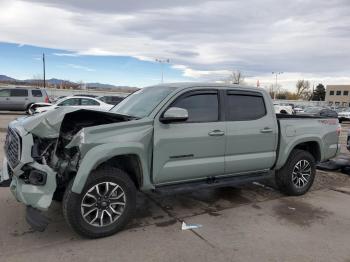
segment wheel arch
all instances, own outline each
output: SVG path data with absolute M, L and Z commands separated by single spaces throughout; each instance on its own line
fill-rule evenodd
M 92 149 L 85 155 L 81 161 L 78 171 L 74 179 L 74 182 L 72 187 L 72 191 L 79 194 L 81 193 L 90 174 L 94 170 L 104 165 L 111 165 L 122 169 L 127 173 L 128 173 L 138 189 L 151 189 L 152 185 L 150 181 L 150 161 L 148 161 L 147 155 L 142 144 L 136 143 L 129 143 L 122 145 L 120 144 L 117 146 L 113 144 L 99 146 Z

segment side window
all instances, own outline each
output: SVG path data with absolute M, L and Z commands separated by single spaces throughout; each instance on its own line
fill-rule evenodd
M 10 95 L 10 90 L 8 89 L 0 89 L 0 97 L 9 97 Z
M 101 105 L 96 101 L 92 99 L 85 98 L 81 98 L 81 105 L 97 106 Z
M 57 105 L 60 106 L 76 106 L 80 104 L 80 98 L 70 98 L 72 99 L 68 99 L 64 101 Z
M 28 90 L 24 89 L 11 89 L 10 94 L 11 92 L 11 97 L 27 97 L 28 95 Z
M 42 97 L 42 95 L 41 90 L 31 90 L 32 96 L 35 97 Z
M 226 117 L 227 121 L 242 121 L 253 120 L 258 119 L 266 115 L 266 110 L 264 100 L 262 96 L 246 95 L 236 94 L 232 94 L 228 93 L 226 97 L 227 97 L 226 110 Z
M 334 91 L 330 91 L 330 95 L 334 95 Z
M 219 117 L 219 111 L 218 94 L 215 90 L 211 92 L 205 92 L 201 93 L 195 92 L 195 93 L 178 98 L 171 106 L 173 107 L 177 107 L 185 109 L 188 111 L 189 119 L 185 122 L 211 122 L 218 121 Z

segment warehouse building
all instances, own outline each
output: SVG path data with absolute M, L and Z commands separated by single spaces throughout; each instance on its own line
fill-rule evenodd
M 326 90 L 326 95 L 325 100 L 329 106 L 333 106 L 348 107 L 350 106 L 350 85 L 327 85 Z

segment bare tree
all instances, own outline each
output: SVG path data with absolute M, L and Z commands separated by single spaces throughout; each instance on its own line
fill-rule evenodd
M 311 96 L 312 93 L 310 89 L 310 82 L 306 80 L 298 80 L 296 84 L 296 96 L 305 100 L 309 100 Z
M 237 70 L 238 71 L 233 71 L 228 78 L 226 82 L 232 84 L 245 84 L 244 81 L 245 78 L 241 71 Z

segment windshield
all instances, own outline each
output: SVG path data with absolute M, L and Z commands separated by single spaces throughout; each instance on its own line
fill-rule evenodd
M 134 93 L 126 98 L 121 102 L 109 111 L 116 113 L 135 117 L 142 118 L 149 115 L 161 101 L 173 91 L 177 88 L 175 87 L 154 86 L 150 87 L 146 87 Z
M 323 108 L 315 107 L 308 107 L 310 108 L 306 108 L 304 111 L 304 112 L 309 113 L 317 113 Z

